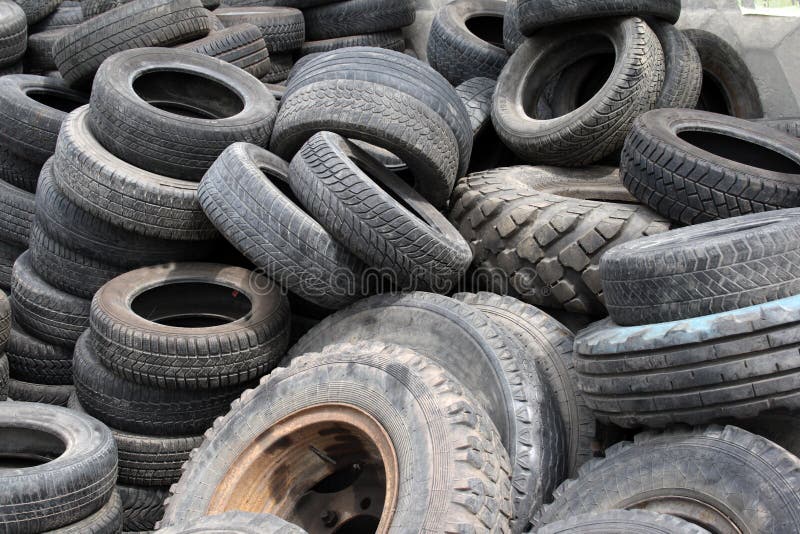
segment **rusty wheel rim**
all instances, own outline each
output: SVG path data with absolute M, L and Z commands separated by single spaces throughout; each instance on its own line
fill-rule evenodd
M 325 404 L 304 409 L 284 418 L 256 437 L 239 456 L 214 490 L 207 512 L 211 515 L 233 510 L 270 513 L 301 526 L 310 534 L 345 534 L 353 532 L 388 532 L 397 503 L 399 474 L 395 450 L 387 433 L 377 421 L 363 410 L 350 405 Z

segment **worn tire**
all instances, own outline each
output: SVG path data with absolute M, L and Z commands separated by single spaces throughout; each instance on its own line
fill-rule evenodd
M 13 265 L 16 260 L 26 249 L 18 247 L 15 245 L 0 242 L 0 290 L 10 293 L 11 280 Z
M 691 41 L 699 55 L 703 71 L 703 83 L 698 104 L 698 109 L 729 115 L 745 119 L 762 118 L 764 113 L 760 95 L 750 70 L 744 61 L 734 48 L 720 37 L 708 31 L 697 29 L 682 30 Z
M 164 509 L 164 501 L 169 494 L 168 488 L 131 486 L 118 483 L 117 490 L 122 501 L 123 517 L 122 527 L 124 532 L 146 532 L 155 530 L 157 522 L 163 517 Z
M 91 515 L 75 523 L 48 532 L 45 534 L 116 534 L 120 533 L 123 526 L 123 506 L 119 493 L 116 489 L 111 495 L 108 501 L 97 511 Z
M 405 48 L 405 41 L 401 30 L 387 31 L 356 35 L 304 42 L 299 52 L 300 57 L 311 54 L 327 52 L 343 48 L 365 46 L 383 48 L 402 52 Z
M 210 56 L 229 63 L 238 67 L 259 79 L 269 72 L 271 65 L 270 58 L 260 29 L 252 24 L 244 23 L 231 26 L 222 30 L 211 32 L 207 37 L 178 46 L 177 49 L 183 49 Z
M 231 412 L 217 422 L 185 468 L 181 481 L 172 488 L 163 525 L 181 525 L 203 514 L 208 508 L 210 498 L 243 449 L 248 447 L 252 438 L 242 435 L 239 429 L 248 426 L 261 433 L 285 417 L 300 410 L 331 403 L 342 403 L 370 416 L 396 450 L 409 451 L 413 443 L 414 456 L 400 452 L 397 456 L 403 478 L 396 480 L 399 485 L 390 526 L 402 532 L 437 530 L 446 524 L 454 531 L 471 529 L 508 532 L 512 492 L 508 457 L 486 412 L 447 372 L 411 350 L 394 346 L 367 344 L 332 346 L 323 353 L 298 357 L 289 368 L 279 369 L 233 404 Z M 434 508 L 429 505 L 431 494 L 441 495 L 441 504 Z M 339 453 L 323 440 L 319 445 L 336 457 Z M 314 453 L 304 448 L 304 454 Z
M 0 3 L 0 67 L 5 67 L 16 64 L 22 57 L 26 49 L 27 31 L 27 26 L 26 15 L 22 8 L 14 2 L 5 0 Z
M 55 62 L 66 83 L 71 86 L 88 86 L 103 61 L 118 52 L 134 48 L 168 46 L 192 40 L 207 35 L 211 29 L 211 20 L 199 0 L 138 0 L 118 7 L 82 23 L 66 34 L 55 43 L 53 51 Z
M 621 243 L 668 230 L 670 224 L 645 207 L 618 203 L 631 201 L 615 174 L 601 167 L 580 171 L 542 167 L 511 167 L 468 176 L 460 181 L 454 192 L 450 217 L 473 249 L 475 270 L 491 275 L 486 286 L 482 284 L 477 288 L 514 296 L 537 306 L 559 308 L 578 313 L 601 315 L 605 313 L 599 269 L 600 258 L 607 250 Z M 584 198 L 604 198 L 609 202 L 600 202 Z
M 26 251 L 16 261 L 12 276 L 11 291 L 15 321 L 28 332 L 40 340 L 57 345 L 72 348 L 80 335 L 88 328 L 90 301 L 64 292 L 47 283 L 34 270 L 31 254 Z
M 489 78 L 472 78 L 455 87 L 456 92 L 464 104 L 470 121 L 474 138 L 479 136 L 487 128 L 492 128 L 491 123 L 491 115 L 492 101 L 497 81 Z
M 48 385 L 25 382 L 12 378 L 8 381 L 8 398 L 22 402 L 39 403 L 60 406 L 66 406 L 70 395 L 75 391 L 74 386 L 70 385 Z
M 769 119 L 759 119 L 754 121 L 781 131 L 788 134 L 793 137 L 800 138 L 800 117 L 793 117 L 791 118 Z
M 306 39 L 310 41 L 398 29 L 410 25 L 414 22 L 416 14 L 414 0 L 345 0 L 303 10 L 306 30 Z
M 11 376 L 18 380 L 36 384 L 59 386 L 71 385 L 73 381 L 72 348 L 48 343 L 34 337 L 15 323 L 12 327 L 9 339 L 5 352 L 9 362 Z M 22 400 L 13 396 L 14 400 Z M 14 303 L 14 310 L 18 309 Z
M 227 27 L 243 23 L 250 23 L 256 25 L 261 31 L 266 44 L 266 47 L 270 54 L 293 52 L 301 47 L 305 39 L 305 25 L 302 12 L 295 8 L 281 7 L 249 7 L 247 8 L 224 8 L 216 9 L 213 14 Z
M 764 125 L 703 111 L 666 109 L 649 112 L 637 119 L 622 151 L 621 176 L 624 184 L 638 200 L 671 219 L 688 225 L 757 212 L 800 206 L 800 186 L 796 177 L 800 172 L 800 146 L 795 139 Z
M 462 277 L 471 261 L 469 246 L 448 220 L 411 187 L 354 144 L 332 132 L 320 132 L 311 138 L 292 161 L 289 174 L 289 182 L 293 192 L 309 213 L 339 241 L 369 266 L 389 273 L 398 287 L 435 288 L 438 293 L 449 293 Z
M 602 257 L 600 270 L 606 306 L 612 319 L 618 325 L 639 325 L 672 321 L 729 311 L 800 294 L 800 208 L 756 214 L 692 226 L 618 245 Z
M 46 468 L 11 469 L 3 470 L 0 479 L 6 491 L 0 495 L 0 515 L 5 532 L 30 533 L 54 530 L 79 521 L 99 510 L 107 503 L 113 492 L 116 475 L 117 457 L 112 435 L 106 427 L 93 418 L 78 414 L 64 408 L 20 402 L 5 402 L 0 405 L 0 423 L 8 437 L 0 441 L 0 449 L 5 457 L 13 457 L 22 453 L 22 457 L 47 458 Z M 25 435 L 24 429 L 34 430 L 33 435 Z
M 29 36 L 26 51 L 23 60 L 24 72 L 29 73 L 39 74 L 51 71 L 57 71 L 53 57 L 53 44 L 69 29 L 60 28 L 33 34 Z
M 219 235 L 203 213 L 197 199 L 197 183 L 168 177 L 144 171 L 115 157 L 102 146 L 90 131 L 88 106 L 84 106 L 71 113 L 64 122 L 57 144 L 53 165 L 53 175 L 57 186 L 65 196 L 82 209 L 114 225 L 146 236 L 166 239 L 190 241 L 212 239 Z
M 665 58 L 665 76 L 661 92 L 655 105 L 656 108 L 695 108 L 699 100 L 703 78 L 703 71 L 700 56 L 689 38 L 670 23 L 660 20 L 650 19 L 648 23 L 660 41 Z
M 33 25 L 46 17 L 55 11 L 61 2 L 61 0 L 14 0 L 21 7 L 25 14 L 28 25 Z
M 83 21 L 83 16 L 80 2 L 76 5 L 69 5 L 65 2 L 61 2 L 55 11 L 31 27 L 30 32 L 31 36 L 40 33 L 58 29 L 70 28 L 79 24 Z
M 566 459 L 563 454 L 563 432 L 553 404 L 536 372 L 526 372 L 524 350 L 478 310 L 450 298 L 429 293 L 415 292 L 395 295 L 380 295 L 363 300 L 323 320 L 299 340 L 289 351 L 289 358 L 320 350 L 331 344 L 372 340 L 404 346 L 426 355 L 454 376 L 485 408 L 500 433 L 500 437 L 511 458 L 514 484 L 512 532 L 522 532 L 531 516 L 548 497 L 553 487 L 563 477 Z M 380 325 L 393 325 L 388 329 Z
M 587 464 L 578 479 L 565 482 L 559 489 L 553 503 L 545 508 L 537 524 L 544 525 L 590 511 L 598 512 L 618 508 L 647 506 L 648 510 L 677 516 L 694 523 L 708 525 L 716 532 L 733 532 L 735 527 L 740 532 L 791 532 L 800 529 L 800 460 L 767 440 L 735 427 L 712 426 L 707 428 L 679 429 L 659 434 L 643 433 L 636 435 L 633 443 L 622 442 L 606 450 L 606 457 Z M 676 493 L 674 488 L 680 488 L 681 498 L 668 498 Z M 727 486 L 720 486 L 720 475 L 727 482 Z
M 290 53 L 284 53 L 280 54 L 274 54 L 270 56 L 270 65 L 269 69 L 260 79 L 261 82 L 265 84 L 277 84 L 285 81 L 288 77 L 294 65 L 293 55 Z
M 518 0 L 507 0 L 506 5 L 506 10 L 504 15 L 503 30 L 503 40 L 506 51 L 511 55 L 521 45 L 525 38 L 520 31 L 517 13 L 517 8 Z
M 5 348 L 10 336 L 11 330 L 11 305 L 9 299 L 4 291 L 0 291 L 0 355 L 4 352 Z
M 600 17 L 616 17 L 620 16 L 631 17 L 638 17 L 651 16 L 663 19 L 673 24 L 678 21 L 681 11 L 681 0 L 597 0 L 573 2 L 562 2 L 550 0 L 517 0 L 517 14 L 519 27 L 522 34 L 529 36 L 547 26 L 569 24 L 588 19 L 596 19 Z
M 35 193 L 36 191 L 39 174 L 41 170 L 41 165 L 36 163 L 31 162 L 17 155 L 10 151 L 4 146 L 0 146 L 0 180 L 10 184 L 24 191 Z
M 14 246 L 24 248 L 28 246 L 35 212 L 35 196 L 31 193 L 18 188 L 4 181 L 0 181 L 0 240 Z
M 356 300 L 362 295 L 362 276 L 365 266 L 313 219 L 299 208 L 295 201 L 284 193 L 288 188 L 288 163 L 259 147 L 238 142 L 228 148 L 212 166 L 200 184 L 199 195 L 200 203 L 209 218 L 222 234 L 262 272 L 296 294 L 322 307 L 336 309 Z
M 4 401 L 8 399 L 9 379 L 9 366 L 7 358 L 4 354 L 0 354 L 0 401 Z
M 159 534 L 214 534 L 222 531 L 232 534 L 306 534 L 305 530 L 274 515 L 263 513 L 255 513 L 239 511 L 232 511 L 210 516 L 202 516 L 178 527 L 168 527 L 159 529 Z
M 622 532 L 629 534 L 710 534 L 706 529 L 677 517 L 670 515 L 650 512 L 643 510 L 609 510 L 604 512 L 585 513 L 569 518 L 550 523 L 536 530 L 536 534 L 608 534 Z

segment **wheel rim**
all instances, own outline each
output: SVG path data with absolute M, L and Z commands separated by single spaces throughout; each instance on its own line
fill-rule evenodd
M 714 534 L 742 534 L 749 531 L 739 527 L 732 511 L 725 512 L 722 506 L 717 506 L 706 501 L 701 501 L 688 496 L 675 495 L 655 496 L 626 506 L 627 509 L 639 509 L 652 512 L 676 516 L 704 528 Z

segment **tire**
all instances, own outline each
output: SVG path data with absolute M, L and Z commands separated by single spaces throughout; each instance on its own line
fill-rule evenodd
M 484 411 L 447 372 L 411 350 L 382 344 L 335 345 L 322 353 L 299 358 L 287 369 L 279 369 L 233 404 L 231 412 L 217 422 L 186 467 L 180 482 L 174 485 L 162 525 L 182 525 L 208 512 L 212 493 L 225 492 L 216 498 L 216 511 L 222 512 L 236 505 L 236 482 L 229 493 L 220 487 L 240 451 L 252 450 L 251 439 L 236 430 L 248 425 L 259 434 L 301 410 L 331 410 L 331 418 L 347 417 L 340 410 L 355 417 L 370 417 L 372 432 L 364 432 L 363 442 L 393 444 L 396 450 L 415 451 L 413 455 L 388 453 L 379 458 L 391 465 L 397 465 L 404 475 L 401 480 L 391 466 L 386 478 L 398 485 L 389 520 L 392 528 L 402 532 L 415 532 L 440 529 L 445 522 L 453 530 L 493 530 L 506 533 L 511 513 L 511 488 L 509 461 L 495 429 Z M 331 473 L 325 466 L 294 479 L 290 464 L 275 462 L 286 469 L 296 488 L 311 484 Z M 317 445 L 335 457 L 340 457 L 334 437 L 315 441 Z M 292 448 L 313 462 L 314 453 L 300 445 Z M 270 480 L 275 473 L 268 465 L 260 471 L 264 480 Z M 428 503 L 431 494 L 441 495 L 440 505 L 434 508 Z M 269 501 L 271 492 L 261 492 L 259 501 Z M 382 462 L 373 455 L 366 465 Z M 280 403 L 263 403 L 267 399 L 281 399 Z M 331 404 L 352 407 L 336 409 Z M 319 522 L 318 516 L 307 520 Z
M 304 530 L 297 526 L 270 514 L 234 511 L 221 514 L 200 517 L 181 527 L 169 527 L 159 530 L 165 534 L 211 534 L 223 531 L 232 534 L 305 534 Z
M 379 32 L 326 39 L 315 41 L 306 41 L 302 46 L 299 52 L 300 57 L 316 53 L 322 53 L 349 47 L 377 47 L 402 52 L 405 48 L 405 41 L 402 32 L 398 30 Z
M 245 23 L 232 26 L 219 31 L 214 31 L 205 38 L 178 46 L 177 49 L 183 49 L 210 56 L 229 63 L 238 67 L 259 79 L 268 73 L 271 65 L 269 56 L 260 28 L 251 24 Z
M 503 39 L 505 50 L 512 55 L 525 39 L 519 29 L 519 24 L 517 14 L 517 8 L 518 0 L 507 0 L 506 9 L 504 16 L 503 31 Z
M 141 487 L 118 484 L 117 489 L 122 501 L 123 515 L 123 531 L 128 532 L 145 532 L 155 530 L 156 524 L 163 516 L 164 508 L 164 501 L 169 494 L 167 488 L 159 488 Z
M 12 245 L 6 243 L 0 242 L 0 290 L 4 290 L 6 294 L 10 293 L 11 279 L 12 275 L 13 265 L 18 257 L 25 249 Z
M 545 508 L 537 525 L 544 525 L 588 511 L 604 511 L 615 508 L 644 507 L 651 511 L 678 516 L 690 522 L 707 526 L 717 532 L 785 532 L 796 531 L 800 526 L 797 511 L 800 506 L 800 477 L 800 460 L 763 438 L 732 426 L 712 427 L 689 430 L 676 430 L 661 434 L 643 433 L 636 436 L 633 443 L 623 442 L 607 450 L 605 459 L 596 459 L 586 466 L 578 479 L 565 482 L 559 489 L 553 503 Z M 671 497 L 676 493 L 674 488 L 681 488 L 679 497 Z M 726 488 L 738 488 L 729 492 Z M 746 493 L 747 499 L 739 498 Z
M 31 235 L 30 252 L 34 268 L 41 278 L 58 289 L 72 295 L 85 299 L 91 299 L 96 291 L 107 282 L 126 271 L 125 268 L 110 265 L 81 254 L 70 249 L 60 244 L 45 233 L 38 224 L 34 224 Z
M 52 30 L 69 28 L 77 25 L 84 21 L 80 2 L 76 5 L 67 5 L 63 1 L 55 11 L 30 28 L 31 36 L 40 33 L 47 32 Z
M 654 107 L 663 83 L 664 74 L 663 53 L 657 38 L 643 20 L 634 18 L 623 19 L 613 18 L 572 25 L 568 34 L 558 29 L 546 30 L 525 41 L 509 60 L 499 77 L 494 96 L 492 116 L 496 131 L 505 144 L 521 158 L 531 163 L 565 166 L 584 166 L 599 161 L 620 149 L 636 117 Z M 543 96 L 549 81 L 568 66 L 606 46 L 607 39 L 619 50 L 608 82 L 585 103 L 558 117 L 541 119 L 536 112 L 526 111 L 521 99 L 524 94 L 529 102 L 537 103 Z
M 116 534 L 120 532 L 123 526 L 123 505 L 118 491 L 114 491 L 108 501 L 96 512 L 80 521 L 55 530 L 47 531 L 47 534 Z
M 311 138 L 292 161 L 289 174 L 289 182 L 295 195 L 312 216 L 340 242 L 368 265 L 389 273 L 398 287 L 434 288 L 441 293 L 449 293 L 463 276 L 471 261 L 469 246 L 448 220 L 411 187 L 373 158 L 345 139 L 331 132 L 320 132 Z
M 797 184 L 797 176 L 800 172 L 800 146 L 794 138 L 763 125 L 702 111 L 664 109 L 648 113 L 637 120 L 622 151 L 621 176 L 625 185 L 638 200 L 670 219 L 689 225 L 758 212 L 800 206 L 800 188 Z
M 88 20 L 100 14 L 131 2 L 133 0 L 81 0 L 81 9 L 84 20 Z
M 35 273 L 30 252 L 25 251 L 18 259 L 13 270 L 11 289 L 15 321 L 33 336 L 45 342 L 71 349 L 75 344 L 78 338 L 89 325 L 89 315 L 90 301 L 64 292 L 50 285 Z
M 760 95 L 751 72 L 744 61 L 732 46 L 718 36 L 707 31 L 698 29 L 682 30 L 691 41 L 699 55 L 703 71 L 703 83 L 697 109 L 729 115 L 745 119 L 761 118 L 764 114 Z
M 24 248 L 28 245 L 34 214 L 34 195 L 0 180 L 0 240 L 12 245 Z
M 620 327 L 607 320 L 599 322 L 580 332 L 575 343 L 580 388 L 598 420 L 626 427 L 640 426 L 661 427 L 673 423 L 703 424 L 723 417 L 750 418 L 769 409 L 800 409 L 800 402 L 794 386 L 797 376 L 797 309 L 800 299 L 795 296 L 732 311 L 685 320 L 641 326 Z
M 24 191 L 35 193 L 41 165 L 29 161 L 16 155 L 4 146 L 0 146 L 0 180 L 12 185 Z
M 33 403 L 39 403 L 58 406 L 66 406 L 69 397 L 75 390 L 73 385 L 47 385 L 25 382 L 17 380 L 12 377 L 8 383 L 8 399 L 11 400 Z
M 117 457 L 112 435 L 108 429 L 95 419 L 75 413 L 65 408 L 18 402 L 0 403 L 0 423 L 8 437 L 0 441 L 4 458 L 50 459 L 46 468 L 37 468 L 5 470 L 0 479 L 7 491 L 0 498 L 0 516 L 4 525 L 13 525 L 13 531 L 21 534 L 54 530 L 82 520 L 102 508 L 112 496 L 116 475 Z
M 471 78 L 480 77 L 496 79 L 499 75 L 509 56 L 504 48 L 502 33 L 502 23 L 507 4 L 502 0 L 457 0 L 440 8 L 434 17 L 427 46 L 427 55 L 430 65 L 439 72 L 454 86 L 458 85 Z
M 4 67 L 0 68 L 0 76 L 4 76 L 14 74 L 21 74 L 23 71 L 23 61 L 17 61 L 17 62 L 9 66 Z
M 56 42 L 53 49 L 55 62 L 66 83 L 71 86 L 88 86 L 103 61 L 118 52 L 134 48 L 168 46 L 192 40 L 207 35 L 211 29 L 211 22 L 207 12 L 197 0 L 139 0 L 124 5 L 82 23 Z
M 645 207 L 618 203 L 631 199 L 615 175 L 600 167 L 585 171 L 540 167 L 512 167 L 468 176 L 460 181 L 454 192 L 450 217 L 473 250 L 478 287 L 502 294 L 509 294 L 536 306 L 564 309 L 571 312 L 596 315 L 605 314 L 599 268 L 600 257 L 612 247 L 637 238 L 664 232 L 670 224 Z M 608 200 L 599 202 L 587 198 Z
M 86 331 L 76 345 L 74 357 L 74 378 L 78 400 L 86 412 L 114 428 L 125 432 L 150 436 L 192 436 L 202 434 L 213 422 L 215 418 L 226 413 L 232 400 L 241 393 L 241 388 L 224 388 L 209 392 L 177 391 L 146 386 L 127 381 L 111 372 L 99 359 L 94 350 L 92 340 L 93 336 Z
M 198 181 L 225 148 L 234 142 L 248 142 L 261 146 L 268 144 L 277 112 L 277 105 L 268 90 L 257 80 L 240 69 L 218 59 L 183 50 L 154 48 L 146 49 L 139 48 L 116 54 L 104 62 L 95 76 L 89 111 L 90 129 L 100 144 L 117 157 L 146 171 L 183 180 Z M 148 101 L 162 102 L 167 110 L 151 105 Z M 140 83 L 149 81 L 150 85 L 134 87 L 133 79 Z M 190 77 L 191 85 L 187 86 L 186 76 Z
M 532 373 L 538 370 L 546 387 L 555 398 L 558 411 L 566 431 L 565 449 L 568 477 L 577 476 L 578 468 L 593 457 L 593 443 L 595 439 L 595 419 L 585 402 L 577 386 L 578 378 L 574 368 L 575 362 L 572 349 L 574 336 L 566 327 L 539 309 L 515 299 L 484 292 L 476 294 L 461 293 L 454 295 L 455 299 L 470 305 L 484 314 L 506 333 L 522 343 Z
M 206 263 L 185 263 L 142 268 L 119 276 L 101 288 L 93 300 L 90 318 L 95 351 L 100 360 L 119 376 L 138 383 L 166 389 L 213 389 L 246 383 L 271 371 L 284 353 L 289 338 L 289 312 L 287 300 L 276 285 L 259 274 L 242 268 Z M 158 345 L 149 341 L 158 339 Z
M 761 119 L 753 121 L 781 131 L 795 137 L 800 138 L 800 117 L 796 118 L 769 119 Z
M 311 41 L 398 29 L 413 24 L 416 15 L 414 0 L 342 0 L 334 3 L 307 9 L 302 12 L 305 20 L 306 39 Z
M 40 21 L 55 11 L 61 2 L 61 0 L 14 0 L 21 7 L 25 14 L 28 25 L 32 25 Z
M 59 386 L 71 385 L 73 382 L 72 349 L 65 347 L 47 343 L 32 336 L 18 325 L 14 324 L 11 329 L 11 334 L 5 351 L 9 362 L 11 376 L 18 380 L 37 384 Z M 13 396 L 14 400 L 22 400 Z M 14 311 L 18 306 L 14 304 Z
M 26 14 L 20 6 L 13 2 L 4 0 L 0 5 L 0 67 L 6 67 L 17 63 L 22 57 L 26 49 L 27 31 L 27 27 Z
M 175 179 L 142 170 L 115 157 L 102 147 L 89 128 L 89 108 L 85 105 L 69 115 L 65 121 L 58 139 L 53 165 L 53 176 L 57 186 L 65 196 L 82 209 L 116 226 L 150 237 L 165 239 L 192 241 L 214 239 L 218 234 L 201 210 L 197 198 L 197 183 L 186 180 Z
M 640 325 L 673 321 L 730 311 L 800 294 L 800 208 L 756 214 L 692 226 L 620 245 L 603 256 L 600 268 L 606 306 L 613 321 L 619 325 Z
M 23 62 L 25 72 L 38 74 L 44 72 L 56 70 L 52 52 L 54 42 L 62 36 L 68 29 L 61 28 L 33 34 L 29 36 L 26 51 Z
M 647 22 L 655 33 L 659 40 L 665 57 L 665 74 L 664 83 L 655 106 L 657 108 L 686 108 L 691 109 L 696 107 L 699 99 L 703 80 L 703 70 L 700 57 L 691 40 L 682 32 L 669 23 L 664 21 L 652 19 Z
M 491 115 L 492 99 L 496 85 L 496 80 L 488 78 L 472 78 L 455 87 L 456 92 L 464 104 L 472 127 L 473 137 L 480 135 L 487 127 L 492 129 L 491 122 Z
M 214 15 L 227 27 L 244 23 L 251 23 L 260 28 L 269 54 L 295 51 L 301 47 L 305 39 L 305 25 L 302 12 L 297 9 L 284 7 L 265 7 L 227 8 L 215 9 Z
M 288 196 L 288 164 L 267 151 L 253 145 L 238 143 L 228 148 L 212 166 L 200 184 L 199 199 L 204 211 L 223 236 L 264 274 L 292 292 L 322 307 L 334 309 L 343 307 L 361 296 L 364 267 L 360 261 L 341 245 L 318 223 L 299 208 L 292 196 Z
M 10 336 L 11 330 L 11 307 L 9 299 L 4 292 L 0 292 L 0 354 L 3 354 Z
M 274 54 L 270 56 L 270 68 L 260 79 L 261 83 L 269 84 L 282 82 L 286 80 L 294 65 L 294 62 L 292 54 L 287 53 L 283 54 Z
M 563 454 L 563 432 L 551 398 L 547 394 L 537 373 L 526 373 L 523 367 L 525 363 L 524 349 L 480 312 L 470 306 L 446 297 L 429 293 L 416 292 L 404 294 L 383 295 L 367 298 L 325 319 L 313 328 L 289 350 L 289 359 L 338 343 L 354 343 L 367 340 L 407 347 L 424 355 L 453 375 L 487 410 L 511 459 L 514 484 L 512 532 L 521 532 L 527 525 L 529 518 L 548 497 L 551 490 L 563 477 L 566 459 Z M 392 325 L 391 329 L 380 327 L 388 324 Z
M 517 0 L 517 14 L 520 32 L 528 37 L 546 26 L 559 25 L 603 17 L 639 17 L 650 16 L 662 19 L 673 24 L 678 21 L 681 11 L 681 0 L 601 0 L 589 2 L 554 2 L 550 0 Z
M 148 436 L 133 434 L 111 428 L 118 450 L 118 484 L 151 487 L 166 487 L 178 481 L 181 475 L 181 467 L 189 458 L 191 451 L 202 443 L 203 436 L 176 437 L 172 436 Z M 73 391 L 68 400 L 67 405 L 70 409 L 85 413 L 77 398 L 77 394 Z
M 0 401 L 4 401 L 8 399 L 9 379 L 9 366 L 7 358 L 4 354 L 0 354 Z
M 624 532 L 630 534 L 709 534 L 707 530 L 675 516 L 639 510 L 610 510 L 603 512 L 587 513 L 551 523 L 537 530 L 537 534 L 596 534 L 618 532 Z

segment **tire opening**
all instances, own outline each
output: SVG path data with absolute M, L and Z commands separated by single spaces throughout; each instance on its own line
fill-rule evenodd
M 142 99 L 154 107 L 170 113 L 190 118 L 209 119 L 222 119 L 234 116 L 244 110 L 244 102 L 238 94 L 223 84 L 211 79 L 191 73 L 172 71 L 151 71 L 143 74 L 133 81 L 133 91 Z
M 465 22 L 467 29 L 474 35 L 486 42 L 492 45 L 500 48 L 504 48 L 503 39 L 503 16 L 482 15 L 468 18 Z
M 68 95 L 40 89 L 35 89 L 26 92 L 26 96 L 37 102 L 49 107 L 68 113 L 79 107 L 88 103 L 88 100 L 75 96 Z
M 161 285 L 147 290 L 136 296 L 131 303 L 131 309 L 138 315 L 148 320 L 162 325 L 183 328 L 208 328 L 223 325 L 241 319 L 251 311 L 252 304 L 249 298 L 241 292 L 229 287 L 209 282 L 174 282 L 166 281 Z
M 713 154 L 742 164 L 778 173 L 800 174 L 800 164 L 778 152 L 764 146 L 729 135 L 710 131 L 687 130 L 676 133 L 678 137 L 696 147 Z
M 701 90 L 696 109 L 732 116 L 734 116 L 728 99 L 722 85 L 714 75 L 704 70 Z
M 47 463 L 61 456 L 66 450 L 66 445 L 63 440 L 51 433 L 36 429 L 16 427 L 0 427 L 0 469 L 16 469 L 33 467 Z

